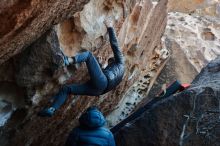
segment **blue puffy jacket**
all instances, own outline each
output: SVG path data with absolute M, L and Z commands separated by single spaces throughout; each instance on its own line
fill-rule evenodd
M 123 55 L 118 43 L 116 35 L 114 29 L 111 27 L 108 28 L 108 29 L 110 41 L 111 46 L 114 56 L 114 62 L 110 64 L 103 70 L 103 72 L 106 76 L 108 80 L 108 85 L 104 92 L 105 93 L 106 93 L 114 88 L 121 82 L 124 75 L 125 69 L 125 63 Z
M 68 138 L 66 142 L 65 146 L 115 146 L 115 143 L 113 135 L 110 131 L 110 130 L 104 127 L 105 123 L 105 119 L 101 112 L 99 111 L 95 108 L 90 108 L 92 109 L 89 109 L 80 117 L 79 122 L 80 122 L 80 126 L 73 129 Z

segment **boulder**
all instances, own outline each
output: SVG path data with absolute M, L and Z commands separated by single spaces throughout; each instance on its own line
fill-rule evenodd
M 184 146 L 198 145 L 203 146 L 211 146 L 220 145 L 219 141 L 220 135 L 219 131 L 220 127 L 219 118 L 220 108 L 219 110 L 220 84 L 220 56 L 217 59 L 208 64 L 194 80 L 190 88 L 180 93 L 176 94 L 164 99 L 160 100 L 149 107 L 141 116 L 130 122 L 120 129 L 115 133 L 115 137 L 118 146 L 131 146 L 135 145 L 140 146 L 146 145 L 159 146 L 177 145 Z

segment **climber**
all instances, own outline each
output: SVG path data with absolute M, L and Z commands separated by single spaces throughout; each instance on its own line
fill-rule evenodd
M 70 62 L 65 64 L 77 63 L 86 62 L 86 63 L 90 77 L 90 80 L 85 83 L 81 84 L 75 84 L 67 85 L 63 86 L 59 92 L 54 97 L 54 101 L 51 107 L 47 108 L 40 112 L 39 113 L 40 116 L 52 116 L 55 112 L 55 111 L 61 107 L 61 106 L 66 100 L 69 94 L 81 95 L 96 96 L 101 95 L 111 90 L 117 86 L 122 80 L 124 73 L 125 68 L 124 65 L 124 58 L 122 53 L 118 45 L 117 39 L 113 28 L 113 21 L 109 18 L 104 21 L 108 31 L 111 46 L 114 56 L 114 58 L 110 58 L 108 61 L 108 65 L 106 68 L 102 69 L 97 60 L 93 55 L 91 52 L 87 51 L 81 53 L 73 57 L 68 58 L 63 62 Z
M 115 142 L 113 134 L 110 131 L 110 130 L 104 127 L 105 123 L 105 119 L 102 113 L 95 107 L 89 107 L 86 112 L 82 114 L 79 120 L 80 125 L 72 130 L 72 131 L 69 135 L 65 144 L 65 146 L 93 146 L 91 145 L 98 146 L 115 146 Z

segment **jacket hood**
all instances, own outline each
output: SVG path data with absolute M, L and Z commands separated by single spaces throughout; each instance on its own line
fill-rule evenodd
M 86 109 L 88 110 L 83 114 L 81 116 L 79 119 L 80 125 L 87 128 L 96 128 L 104 126 L 106 121 L 105 120 L 104 116 L 103 115 L 97 108 L 93 107 L 93 108 Z

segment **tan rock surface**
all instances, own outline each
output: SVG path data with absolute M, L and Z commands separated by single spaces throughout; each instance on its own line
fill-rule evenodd
M 175 12 L 192 13 L 194 12 L 201 15 L 205 15 L 216 16 L 220 17 L 220 1 L 218 0 L 169 0 L 168 5 L 168 11 L 171 12 Z
M 210 61 L 214 59 L 219 55 L 220 55 L 220 44 L 219 40 L 220 36 L 219 37 L 220 31 L 220 19 L 215 17 L 208 17 L 204 16 L 202 17 L 195 14 L 193 15 L 177 12 L 170 12 L 168 15 L 168 21 L 165 34 L 164 33 L 164 38 L 166 38 L 177 43 L 181 48 L 187 57 L 187 58 L 196 69 L 198 72 Z M 170 47 L 168 46 L 164 46 L 168 48 Z

